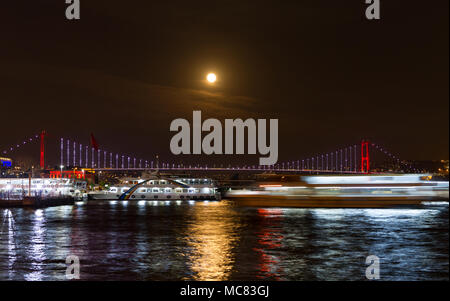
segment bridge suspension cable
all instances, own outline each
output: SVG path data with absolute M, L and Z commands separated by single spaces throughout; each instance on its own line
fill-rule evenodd
M 21 142 L 17 144 L 11 146 L 2 150 L 1 154 L 6 155 L 13 153 L 13 152 L 18 150 L 26 145 L 30 144 L 31 143 L 40 141 L 40 136 L 39 134 L 35 134 L 25 139 Z

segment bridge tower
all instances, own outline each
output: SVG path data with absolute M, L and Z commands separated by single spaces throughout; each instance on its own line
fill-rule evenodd
M 45 141 L 46 131 L 44 130 L 43 129 L 40 135 L 40 167 L 41 169 L 45 169 Z
M 370 164 L 369 145 L 369 141 L 362 140 L 361 145 L 361 172 L 364 173 L 369 173 L 370 169 Z

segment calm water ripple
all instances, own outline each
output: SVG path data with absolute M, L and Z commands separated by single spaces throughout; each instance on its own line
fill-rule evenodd
M 77 255 L 81 261 L 81 280 L 330 280 L 365 280 L 366 256 L 375 255 L 380 258 L 380 275 L 382 280 L 449 280 L 449 227 L 448 204 L 417 209 L 264 209 L 236 207 L 229 201 L 190 204 L 175 202 L 169 204 L 145 202 L 124 204 L 116 202 L 107 202 L 100 204 L 82 204 L 41 209 L 0 209 L 1 224 L 0 233 L 0 280 L 65 280 L 66 256 Z

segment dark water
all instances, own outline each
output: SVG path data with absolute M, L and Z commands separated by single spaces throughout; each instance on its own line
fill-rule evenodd
M 66 265 L 65 260 L 68 255 L 77 255 L 80 259 L 81 280 L 308 280 L 365 280 L 366 256 L 375 255 L 380 258 L 380 280 L 449 280 L 449 237 L 448 204 L 417 209 L 264 209 L 235 207 L 228 201 L 190 204 L 186 203 L 177 204 L 127 203 L 82 204 L 42 209 L 0 209 L 2 224 L 0 231 L 0 280 L 65 280 Z

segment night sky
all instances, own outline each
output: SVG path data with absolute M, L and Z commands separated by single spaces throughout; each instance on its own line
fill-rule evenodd
M 366 137 L 384 146 L 404 159 L 448 159 L 449 89 L 449 4 L 448 0 L 424 1 L 381 1 L 381 21 L 370 21 L 365 18 L 366 1 L 325 1 L 321 0 L 269 1 L 115 1 L 81 0 L 81 20 L 65 20 L 65 0 L 13 1 L 0 3 L 0 87 L 2 110 L 0 122 L 2 129 L 0 149 L 19 142 L 24 138 L 43 129 L 49 132 L 50 161 L 57 163 L 57 142 L 60 136 L 88 144 L 90 132 L 94 133 L 101 147 L 114 152 L 134 154 L 151 159 L 158 153 L 162 159 L 170 159 L 170 122 L 177 118 L 192 119 L 192 110 L 202 110 L 203 118 L 279 118 L 279 161 L 297 159 L 356 143 Z M 175 159 L 196 162 L 220 159 L 225 162 L 235 162 L 239 157 L 208 158 L 200 156 L 186 156 Z M 215 86 L 205 85 L 205 75 L 211 71 L 217 74 L 219 81 Z M 260 155 L 255 155 L 248 163 L 256 164 Z M 39 150 L 35 147 L 36 161 Z

